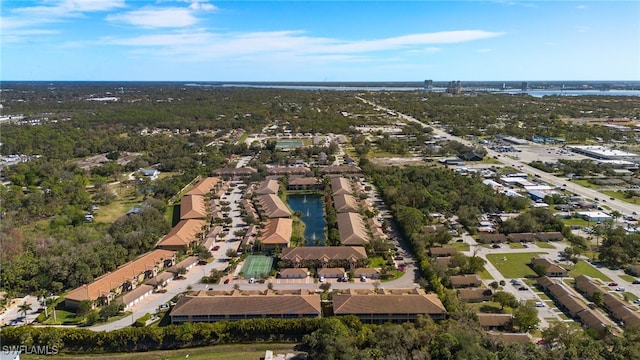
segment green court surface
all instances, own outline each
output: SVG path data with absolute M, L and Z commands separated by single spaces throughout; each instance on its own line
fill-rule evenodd
M 260 278 L 269 276 L 269 274 L 272 268 L 273 258 L 271 257 L 259 255 L 251 255 L 246 257 L 242 270 L 243 275 L 242 276 L 247 279 L 250 278 Z

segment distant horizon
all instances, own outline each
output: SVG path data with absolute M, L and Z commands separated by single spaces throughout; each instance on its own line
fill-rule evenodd
M 347 1 L 343 1 L 113 0 L 23 0 L 0 2 L 0 80 L 9 81 L 265 82 L 402 82 L 433 78 L 446 81 L 485 82 L 541 81 L 640 81 L 640 2 L 623 0 L 523 1 L 488 0 L 484 1 Z M 235 79 L 231 80 L 196 80 L 192 79 Z
M 139 83 L 210 83 L 233 84 L 290 84 L 294 83 L 303 84 L 338 84 L 361 83 L 369 83 L 373 84 L 377 83 L 416 84 L 423 85 L 425 80 L 430 80 L 434 83 L 447 83 L 451 81 L 460 81 L 462 84 L 467 83 L 519 83 L 525 82 L 532 83 L 581 83 L 585 84 L 594 83 L 636 83 L 640 84 L 640 80 L 525 80 L 466 80 L 456 79 L 444 80 L 426 79 L 424 80 L 369 80 L 321 81 L 313 81 L 297 80 L 293 81 L 283 80 L 271 80 L 267 81 L 257 80 L 0 80 L 0 83 L 26 83 L 30 82 L 41 83 L 68 83 L 75 82 L 118 83 L 122 82 Z

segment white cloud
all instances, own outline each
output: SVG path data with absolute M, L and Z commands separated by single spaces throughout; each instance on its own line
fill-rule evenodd
M 576 8 L 581 10 L 586 9 L 589 7 L 585 5 L 577 5 Z
M 62 22 L 74 18 L 82 17 L 85 13 L 105 11 L 125 6 L 124 5 L 124 0 L 62 0 L 64 1 L 53 2 L 45 1 L 40 5 L 14 8 L 9 10 L 5 10 L 5 16 L 0 17 L 0 32 L 3 42 L 19 42 L 25 40 L 31 36 L 38 36 L 56 34 L 61 32 L 56 29 L 55 30 L 40 28 L 49 26 L 50 24 Z
M 214 5 L 208 3 L 200 2 L 194 2 L 189 5 L 189 9 L 196 11 L 200 10 L 205 11 L 214 11 L 219 9 Z
M 310 56 L 326 58 L 340 56 L 354 57 L 374 52 L 403 50 L 409 52 L 434 53 L 442 50 L 441 47 L 430 47 L 424 45 L 467 42 L 499 36 L 503 34 L 478 30 L 455 31 L 415 34 L 386 38 L 357 41 L 308 36 L 304 31 L 284 31 L 237 33 L 214 33 L 201 29 L 192 31 L 182 31 L 163 34 L 147 35 L 128 38 L 104 38 L 99 42 L 106 44 L 135 47 L 147 54 L 155 54 L 159 56 L 179 56 L 183 59 L 195 61 L 223 58 L 232 58 L 241 56 L 278 57 L 292 57 Z
M 487 48 L 482 48 L 475 50 L 480 53 L 487 53 L 492 51 L 491 49 Z
M 176 7 L 166 7 L 164 8 L 146 8 L 125 13 L 111 15 L 107 16 L 107 21 L 121 22 L 136 26 L 140 26 L 145 28 L 186 27 L 196 24 L 198 20 L 189 9 Z

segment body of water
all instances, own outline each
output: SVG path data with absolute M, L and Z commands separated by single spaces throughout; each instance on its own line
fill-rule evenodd
M 293 211 L 300 211 L 302 214 L 301 220 L 305 223 L 305 232 L 304 234 L 306 246 L 324 246 L 325 238 L 325 232 L 324 234 L 326 223 L 324 217 L 324 208 L 322 196 L 318 194 L 295 194 L 287 196 L 287 202 Z

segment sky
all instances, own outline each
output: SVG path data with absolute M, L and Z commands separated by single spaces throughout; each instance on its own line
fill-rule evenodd
M 640 81 L 640 1 L 539 0 L 535 1 L 431 1 L 427 0 L 399 1 L 317 1 L 113 0 L 1 0 L 0 5 L 0 81 L 328 81 L 452 81 L 630 80 Z

